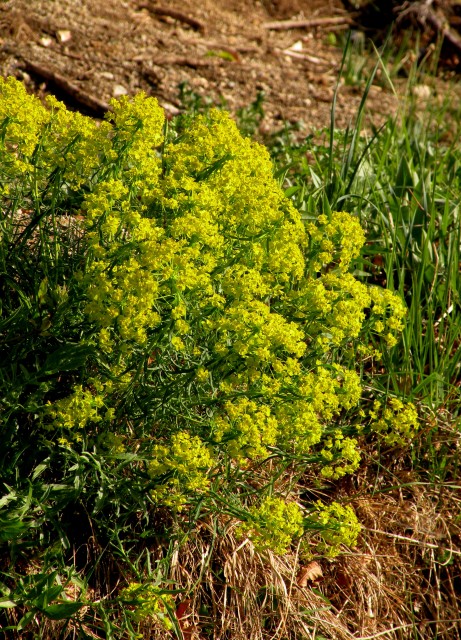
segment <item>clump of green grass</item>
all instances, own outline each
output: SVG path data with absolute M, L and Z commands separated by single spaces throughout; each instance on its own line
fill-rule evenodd
M 418 95 L 412 94 L 412 87 L 432 80 L 422 70 L 413 70 L 399 113 L 377 130 L 362 130 L 367 93 L 374 74 L 370 77 L 354 126 L 344 132 L 335 130 L 333 116 L 331 129 L 319 132 L 300 142 L 285 132 L 273 140 L 274 159 L 285 167 L 285 185 L 295 205 L 308 218 L 320 208 L 333 210 L 341 208 L 358 214 L 367 234 L 367 241 L 362 251 L 363 261 L 357 268 L 357 276 L 369 282 L 384 283 L 401 294 L 407 302 L 410 316 L 404 332 L 403 348 L 393 352 L 391 362 L 386 362 L 386 379 L 395 391 L 408 389 L 424 398 L 432 408 L 448 405 L 453 418 L 459 413 L 459 394 L 456 389 L 461 364 L 458 346 L 460 327 L 459 268 L 460 264 L 459 179 L 460 152 L 455 129 L 460 118 L 452 110 L 449 91 L 441 104 L 437 96 L 421 109 Z M 453 133 L 447 143 L 447 129 Z
M 371 532 L 364 532 L 368 557 L 364 564 L 359 557 L 341 560 L 338 578 L 344 582 L 344 572 L 355 586 L 353 595 L 346 589 L 353 604 L 348 618 L 350 627 L 368 637 L 388 630 L 386 638 L 458 638 L 460 611 L 455 597 L 460 551 L 453 541 L 459 533 L 459 502 L 456 497 L 459 473 L 461 349 L 461 253 L 459 112 L 455 87 L 443 86 L 444 96 L 432 71 L 413 64 L 401 99 L 399 112 L 377 130 L 366 116 L 366 96 L 377 68 L 388 69 L 380 58 L 367 83 L 355 123 L 346 131 L 336 131 L 333 105 L 331 127 L 300 141 L 298 133 L 286 129 L 274 135 L 269 144 L 287 193 L 307 221 L 320 209 L 326 211 L 340 208 L 358 215 L 368 236 L 354 275 L 364 282 L 381 284 L 399 292 L 409 309 L 401 346 L 384 354 L 381 363 L 368 362 L 362 369 L 363 383 L 380 389 L 383 399 L 390 395 L 410 400 L 418 406 L 424 427 L 409 450 L 370 446 L 354 502 Z M 345 606 L 334 579 L 326 590 L 338 607 Z M 386 593 L 386 587 L 402 594 L 401 604 L 392 603 Z M 376 562 L 387 575 L 380 589 L 377 570 L 369 564 Z M 418 517 L 420 522 L 406 520 L 406 503 Z M 423 85 L 431 99 L 422 103 L 417 88 Z M 382 565 L 385 556 L 393 557 L 390 566 Z M 352 54 L 345 52 L 345 66 Z M 434 549 L 445 548 L 440 557 Z M 435 593 L 435 582 L 443 588 Z M 394 570 L 400 562 L 403 570 Z M 376 583 L 376 592 L 368 586 Z

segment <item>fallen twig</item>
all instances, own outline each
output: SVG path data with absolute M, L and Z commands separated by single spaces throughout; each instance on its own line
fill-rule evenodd
M 25 59 L 24 58 L 20 66 L 26 71 L 41 78 L 46 81 L 51 82 L 68 95 L 73 100 L 93 112 L 95 116 L 102 117 L 110 108 L 109 104 L 92 95 L 85 92 L 80 88 L 62 75 L 54 71 Z
M 145 2 L 137 6 L 140 8 L 145 8 L 151 13 L 156 15 L 170 17 L 174 19 L 189 25 L 194 29 L 200 31 L 205 31 L 205 25 L 197 19 L 183 13 L 174 9 L 171 9 L 167 7 L 154 6 L 149 2 Z
M 316 65 L 329 65 L 332 63 L 327 60 L 323 59 L 301 52 L 288 49 L 280 50 L 282 49 L 277 49 L 276 51 L 286 56 L 306 61 Z
M 185 66 L 193 69 L 210 67 L 219 64 L 220 56 L 208 56 L 204 59 L 200 58 L 176 57 L 162 58 L 157 58 L 154 64 L 159 67 L 168 66 Z M 137 61 L 142 61 L 143 57 L 135 59 Z M 147 70 L 147 74 L 151 74 L 151 70 Z
M 270 22 L 262 24 L 264 28 L 272 30 L 283 30 L 301 28 L 309 28 L 335 25 L 352 24 L 352 16 L 348 15 L 346 16 L 316 18 L 308 20 L 293 20 Z
M 174 58 L 165 62 L 164 64 L 168 64 L 180 66 L 185 66 L 193 69 L 209 67 L 216 64 L 216 62 L 214 62 L 214 58 L 210 59 L 211 57 L 207 59 L 188 58 L 184 57 L 177 57 L 179 58 Z

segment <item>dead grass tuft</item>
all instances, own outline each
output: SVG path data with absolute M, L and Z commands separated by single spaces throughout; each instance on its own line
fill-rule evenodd
M 361 489 L 354 494 L 351 481 L 338 483 L 329 498 L 348 502 L 356 511 L 363 528 L 357 549 L 332 560 L 316 558 L 315 577 L 305 580 L 298 577 L 306 575 L 305 564 L 295 552 L 281 558 L 271 553 L 258 554 L 249 540 L 237 540 L 232 522 L 217 527 L 204 522 L 201 529 L 176 556 L 172 565 L 170 578 L 177 588 L 184 588 L 188 593 L 187 613 L 181 623 L 185 640 L 248 640 L 317 639 L 321 637 L 336 640 L 370 640 L 376 638 L 397 640 L 461 640 L 461 487 L 457 482 L 453 451 L 459 448 L 461 435 L 454 427 L 441 426 L 433 448 L 440 453 L 447 446 L 452 453 L 445 465 L 446 476 L 437 478 L 429 468 L 411 472 L 411 462 L 392 451 L 379 457 L 385 467 L 377 467 L 372 451 L 353 485 Z

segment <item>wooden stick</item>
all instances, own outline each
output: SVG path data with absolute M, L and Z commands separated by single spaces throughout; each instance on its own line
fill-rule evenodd
M 205 59 L 181 57 L 177 57 L 165 58 L 164 59 L 158 58 L 155 62 L 155 66 L 170 66 L 172 65 L 185 66 L 193 69 L 209 67 L 213 65 L 216 66 L 218 61 L 220 60 L 219 57 L 211 56 Z M 147 74 L 143 71 L 144 74 L 150 76 L 152 80 L 153 71 L 147 70 Z
M 276 51 L 286 56 L 291 57 L 296 59 L 305 60 L 313 64 L 320 65 L 320 64 L 327 65 L 331 64 L 330 61 L 313 56 L 301 52 L 295 51 L 288 49 L 282 50 L 277 48 Z
M 208 67 L 216 63 L 211 58 L 204 59 L 180 58 L 173 58 L 164 62 L 163 64 L 173 65 L 184 66 L 191 68 L 191 69 L 204 68 Z
M 316 18 L 308 20 L 293 20 L 270 22 L 262 24 L 264 28 L 272 30 L 284 30 L 300 28 L 309 28 L 326 26 L 344 24 L 350 24 L 352 20 L 351 16 L 346 16 L 329 17 L 321 18 Z
M 28 72 L 54 84 L 76 102 L 93 112 L 95 116 L 101 118 L 110 108 L 109 104 L 92 95 L 85 92 L 80 88 L 62 75 L 54 71 L 23 58 L 21 66 Z
M 177 10 L 166 7 L 155 6 L 148 2 L 138 5 L 139 8 L 146 8 L 151 13 L 156 15 L 170 17 L 174 19 L 189 25 L 194 29 L 203 32 L 205 29 L 205 25 L 198 20 Z

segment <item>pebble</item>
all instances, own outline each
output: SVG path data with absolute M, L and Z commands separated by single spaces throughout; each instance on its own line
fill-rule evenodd
M 124 86 L 120 84 L 116 84 L 113 89 L 113 95 L 114 97 L 118 97 L 129 94 L 128 93 L 128 89 Z

